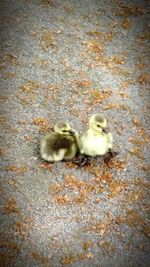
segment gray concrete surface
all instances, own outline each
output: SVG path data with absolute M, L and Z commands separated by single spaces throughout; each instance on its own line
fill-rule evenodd
M 150 26 L 148 10 L 148 1 L 81 1 L 40 0 L 35 1 L 25 0 L 6 0 L 0 2 L 1 24 L 1 86 L 0 90 L 1 112 L 1 213 L 1 266 L 26 267 L 38 267 L 42 266 L 53 267 L 61 266 L 82 267 L 146 267 L 150 266 L 149 241 L 150 234 L 149 221 L 149 159 L 150 110 L 149 79 L 148 75 L 149 67 L 149 30 Z M 39 139 L 50 130 L 57 119 L 65 118 L 74 127 L 80 131 L 87 127 L 88 114 L 101 111 L 109 119 L 109 127 L 113 133 L 115 141 L 114 150 L 120 151 L 118 156 L 107 165 L 100 159 L 95 159 L 87 166 L 80 168 L 70 162 L 66 163 L 48 164 L 42 161 L 39 156 Z

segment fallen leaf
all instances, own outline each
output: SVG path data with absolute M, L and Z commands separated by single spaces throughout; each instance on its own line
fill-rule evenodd
M 55 49 L 57 47 L 56 42 L 56 33 L 52 31 L 50 31 L 46 29 L 42 31 L 41 39 L 40 44 L 42 48 L 47 49 L 52 48 L 50 49 Z
M 65 186 L 75 189 L 80 189 L 84 186 L 85 188 L 85 183 L 79 180 L 72 174 L 68 175 L 66 175 L 64 179 L 65 183 Z
M 38 89 L 39 87 L 39 83 L 35 81 L 30 81 L 26 83 L 20 87 L 20 90 L 25 93 L 32 93 Z
M 110 193 L 109 194 L 109 198 L 111 198 L 115 197 L 122 191 L 123 191 L 126 185 L 127 184 L 123 181 L 112 180 L 109 184 L 109 189 Z
M 83 87 L 84 88 L 88 87 L 92 85 L 92 82 L 89 80 L 76 80 L 75 82 L 78 87 Z
M 62 192 L 64 188 L 62 184 L 57 184 L 59 183 L 51 185 L 50 185 L 48 189 L 49 193 L 54 194 L 56 194 Z
M 124 29 L 129 29 L 132 25 L 131 20 L 128 18 L 124 18 L 126 19 L 122 19 L 121 23 L 121 27 Z
M 142 74 L 139 78 L 138 80 L 141 85 L 145 85 L 149 83 L 150 81 L 149 75 L 147 74 Z
M 75 256 L 71 255 L 66 255 L 68 256 L 64 256 L 62 260 L 62 264 L 65 265 L 73 264 L 75 261 Z
M 126 98 L 130 98 L 131 100 L 131 96 L 128 94 L 124 92 L 121 92 L 119 93 L 121 97 Z
M 114 109 L 119 109 L 127 111 L 129 111 L 129 113 L 132 113 L 131 109 L 126 105 L 126 106 L 122 104 L 118 104 L 110 103 L 111 104 L 107 104 L 107 105 L 103 107 L 103 110 Z
M 137 156 L 139 159 L 143 160 L 144 158 L 144 156 L 143 156 L 141 148 L 137 147 L 136 147 L 133 149 L 129 150 L 130 154 Z
M 61 196 L 63 195 L 59 195 L 54 197 L 54 201 L 58 204 L 62 205 L 71 204 L 72 202 L 69 196 L 65 195 Z
M 36 251 L 32 251 L 31 253 L 31 257 L 37 261 L 41 264 L 46 264 L 46 266 L 49 262 L 49 258 L 45 256 L 41 255 Z
M 14 213 L 20 214 L 19 210 L 17 209 L 17 205 L 15 200 L 12 199 L 8 201 L 7 206 L 3 209 L 5 210 L 3 210 L 5 214 L 9 214 Z
M 5 171 L 10 171 L 14 172 L 18 175 L 26 173 L 28 170 L 28 168 L 24 166 L 20 167 L 17 167 L 16 165 L 9 165 L 5 167 L 4 168 Z
M 93 247 L 93 242 L 90 240 L 89 240 L 83 243 L 83 249 L 86 250 L 90 248 L 92 245 Z
M 5 61 L 9 64 L 16 66 L 19 65 L 19 62 L 16 56 L 15 56 L 11 53 L 7 53 L 5 56 Z
M 140 127 L 142 126 L 142 124 L 138 118 L 133 118 L 133 120 L 132 121 L 135 126 Z

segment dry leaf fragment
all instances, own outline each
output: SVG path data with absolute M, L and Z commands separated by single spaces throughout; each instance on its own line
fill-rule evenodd
M 9 266 L 14 265 L 17 260 L 20 250 L 20 249 L 17 244 L 13 241 L 11 240 L 5 239 L 5 241 L 0 240 L 2 241 L 0 243 L 1 251 L 0 258 L 1 266 Z
M 20 87 L 20 90 L 25 93 L 32 93 L 37 89 L 39 88 L 39 83 L 35 81 L 30 81 L 26 83 Z
M 6 207 L 4 209 L 4 213 L 7 214 L 15 213 L 20 214 L 19 210 L 17 209 L 17 205 L 15 200 L 11 199 L 13 200 L 9 200 Z
M 76 256 L 76 261 L 79 261 L 88 259 L 92 259 L 94 256 L 94 254 L 90 253 L 92 252 L 86 253 L 80 252 L 82 253 L 78 253 Z
M 92 85 L 92 82 L 89 80 L 76 80 L 75 83 L 76 83 L 78 87 L 84 87 L 82 88 L 88 87 Z
M 72 4 L 65 4 L 64 8 L 67 13 L 69 13 L 73 12 L 74 8 L 74 5 Z
M 111 96 L 112 92 L 111 90 L 103 91 L 98 90 L 100 89 L 92 89 L 88 91 L 83 92 L 86 94 L 90 95 L 90 97 L 92 97 L 91 101 L 92 99 L 91 104 L 103 103 L 102 102 Z
M 28 168 L 24 166 L 20 167 L 18 167 L 15 165 L 9 165 L 5 167 L 4 170 L 7 171 L 12 171 L 19 175 L 20 174 L 25 174 L 23 173 L 27 172 Z
M 130 98 L 131 100 L 131 96 L 128 94 L 124 92 L 121 92 L 119 93 L 121 97 L 126 98 Z
M 72 254 L 65 256 L 62 260 L 62 264 L 65 265 L 69 265 L 82 260 L 91 259 L 94 257 L 94 254 L 93 254 L 89 252 L 90 253 L 86 253 L 81 252 L 81 253 L 76 254 L 78 255 L 72 255 Z
M 125 223 L 125 218 L 123 216 L 119 215 L 120 216 L 116 217 L 115 222 L 116 224 L 120 225 Z
M 19 65 L 19 61 L 18 61 L 17 57 L 10 53 L 8 53 L 7 55 L 6 53 L 5 59 L 8 64 L 17 65 Z
M 109 160 L 108 167 L 111 168 L 124 169 L 126 164 L 127 163 L 122 160 L 112 159 L 110 162 Z
M 146 181 L 140 178 L 136 178 L 135 181 L 135 185 L 140 187 L 144 187 L 146 189 L 150 189 L 150 182 L 148 181 Z M 149 167 L 150 167 L 150 166 L 149 165 Z
M 103 51 L 103 47 L 101 43 L 102 42 L 100 42 L 96 40 L 89 40 L 83 43 L 86 47 L 88 52 L 89 53 L 95 53 L 101 55 L 102 55 Z
M 44 118 L 35 118 L 32 120 L 33 124 L 40 126 L 43 125 L 41 126 L 46 125 L 48 124 L 48 120 Z
M 139 146 L 146 144 L 145 140 L 133 137 L 129 137 L 129 141 L 133 144 Z
M 16 73 L 7 71 L 8 72 L 3 72 L 2 75 L 4 79 L 14 79 L 12 78 L 16 77 Z
M 72 162 L 71 162 L 65 162 L 65 166 L 66 164 L 67 168 L 72 168 L 70 169 L 75 168 L 78 166 L 74 163 Z
M 108 232 L 109 230 L 109 225 L 110 227 L 109 222 L 105 221 L 107 222 L 103 221 L 105 222 L 99 222 L 95 224 L 92 225 L 88 230 L 89 230 L 98 234 L 101 236 L 102 236 Z
M 88 197 L 87 198 L 87 193 L 85 192 L 80 192 L 80 193 L 76 198 L 75 196 L 72 202 L 77 204 L 81 204 L 82 202 L 82 204 L 87 203 Z
M 75 262 L 75 256 L 71 255 L 66 255 L 68 256 L 63 257 L 62 262 L 63 265 L 67 265 L 72 264 Z
M 87 35 L 94 37 L 92 36 L 100 37 L 104 34 L 102 32 L 94 31 L 89 31 L 91 32 L 87 32 Z
M 140 166 L 142 168 L 140 169 L 146 172 L 150 170 L 150 165 L 144 165 L 144 164 Z
M 113 56 L 111 58 L 110 56 L 109 62 L 113 62 L 118 64 L 123 65 L 125 64 L 125 59 L 121 58 L 122 57 Z
M 16 232 L 17 233 L 21 236 L 26 240 L 27 239 L 29 234 L 29 229 L 30 231 L 33 225 L 33 222 L 32 217 L 29 217 L 24 219 L 23 217 L 23 220 L 17 221 L 15 225 L 14 224 L 14 229 Z
M 1 94 L 0 95 L 0 101 L 2 101 L 4 103 L 9 99 L 8 96 Z
M 32 123 L 38 126 L 39 126 L 39 131 L 43 133 L 44 131 L 44 133 L 49 131 L 52 130 L 53 127 L 49 124 L 48 120 L 44 118 L 39 118 L 41 117 L 37 118 L 34 118 L 32 121 Z
M 56 194 L 62 191 L 63 191 L 64 187 L 60 184 L 56 183 L 58 184 L 50 185 L 48 189 L 49 193 Z
M 86 33 L 88 36 L 92 37 L 96 37 L 100 39 L 101 37 L 101 40 L 106 41 L 111 41 L 113 36 L 114 36 L 114 32 L 110 31 L 112 32 L 106 32 L 94 31 L 90 31 Z
M 150 39 L 150 32 L 148 31 L 144 31 L 146 32 L 141 33 L 138 38 L 137 41 L 141 44 L 145 42 L 145 41 L 149 41 Z
M 148 223 L 144 223 L 143 226 L 143 231 L 145 235 L 149 238 L 150 238 L 150 227 Z
M 134 125 L 139 127 L 143 125 L 142 124 L 139 119 L 135 118 L 132 120 L 132 121 Z
M 99 242 L 99 246 L 100 246 L 103 252 L 104 253 L 108 255 L 108 254 L 112 253 L 115 249 L 115 248 L 110 242 L 103 240 Z
M 121 1 L 120 0 L 116 13 L 113 15 L 118 16 L 122 16 L 126 17 L 133 16 L 139 16 L 147 13 L 148 11 L 140 5 L 135 3 L 128 3 Z
M 52 31 L 47 30 L 43 30 L 41 38 L 41 44 L 42 48 L 46 49 L 51 48 L 53 49 L 56 48 L 56 33 L 55 33 Z
M 139 63 L 136 64 L 137 67 L 141 70 L 143 70 L 147 65 L 144 61 L 143 59 L 139 58 Z
M 149 236 L 149 228 L 150 230 L 148 223 L 134 210 L 127 210 L 125 216 L 118 216 L 116 219 L 116 223 L 119 224 L 127 224 L 131 227 L 139 227 L 139 225 L 142 229 L 143 233 Z
M 141 148 L 137 147 L 133 148 L 135 149 L 129 150 L 130 153 L 136 156 L 140 159 L 143 160 L 144 158 L 144 156 L 143 156 Z
M 54 0 L 40 0 L 40 1 L 42 5 L 47 7 L 50 6 L 54 6 L 56 1 Z
M 121 82 L 121 87 L 123 90 L 131 85 L 134 85 L 135 83 L 135 81 L 131 79 L 130 80 L 126 80 Z
M 81 189 L 84 185 L 85 187 L 85 183 L 81 181 L 80 181 L 73 175 L 66 175 L 64 179 L 65 181 L 65 185 L 68 187 L 70 187 L 74 189 L 78 189 L 76 188 Z
M 124 29 L 129 29 L 130 28 L 132 24 L 130 19 L 128 18 L 126 18 L 122 20 L 121 23 L 121 27 Z
M 109 103 L 111 104 L 107 104 L 107 105 L 103 107 L 103 110 L 114 109 L 119 109 L 123 110 L 128 111 L 131 113 L 131 109 L 129 107 L 122 104 L 117 104 Z
M 134 191 L 136 192 L 132 192 L 132 193 L 129 197 L 128 199 L 132 202 L 137 201 L 138 201 L 138 200 L 143 198 L 143 192 L 141 191 Z
M 111 65 L 113 66 L 109 65 L 108 67 L 109 67 L 112 73 L 112 74 L 117 75 L 121 75 L 127 77 L 131 76 L 132 72 L 127 69 L 128 68 L 124 69 L 126 68 L 120 68 L 122 67 Z
M 141 226 L 143 225 L 143 219 L 136 211 L 132 210 L 127 210 L 125 218 L 125 222 L 132 227 Z
M 43 265 L 44 264 L 45 265 L 46 263 L 46 267 L 49 262 L 49 258 L 45 256 L 41 255 L 36 251 L 34 251 L 31 253 L 31 257 L 36 260 L 41 264 Z
M 34 138 L 30 135 L 28 136 L 24 136 L 24 141 L 35 142 L 36 142 Z
M 107 172 L 104 172 L 101 176 L 101 180 L 104 181 L 108 182 L 108 183 L 112 181 L 113 177 L 111 173 Z
M 55 197 L 54 196 L 54 201 L 58 204 L 64 205 L 68 204 L 72 204 L 70 203 L 72 202 L 69 196 L 65 195 L 64 196 L 60 195 Z
M 41 164 L 40 165 L 41 168 L 49 171 L 52 172 L 53 170 L 54 165 L 46 162 Z
M 124 188 L 126 184 L 125 182 L 121 181 L 117 181 L 113 180 L 109 185 L 109 190 L 110 192 L 109 197 L 112 198 L 117 196 Z
M 48 67 L 49 63 L 49 61 L 45 59 L 38 59 L 40 60 L 36 60 L 35 63 L 36 64 L 37 64 L 41 67 L 43 68 Z
M 83 249 L 86 250 L 90 248 L 93 244 L 94 243 L 90 240 L 89 240 L 83 243 Z
M 149 83 L 150 81 L 149 75 L 147 74 L 142 74 L 139 78 L 139 80 L 138 80 L 141 85 L 145 85 Z

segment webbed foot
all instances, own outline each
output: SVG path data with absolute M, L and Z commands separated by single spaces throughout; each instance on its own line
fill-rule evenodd
M 116 151 L 112 151 L 110 148 L 108 152 L 110 154 L 111 158 L 113 158 L 117 156 L 118 154 L 118 152 Z
M 82 167 L 89 164 L 89 157 L 85 155 L 80 155 L 80 156 L 73 160 L 73 163 L 77 164 L 79 167 Z

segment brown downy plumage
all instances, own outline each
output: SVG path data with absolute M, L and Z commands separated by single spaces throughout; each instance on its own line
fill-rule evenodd
M 72 130 L 70 126 L 67 122 L 63 121 L 60 121 L 56 123 L 54 127 L 54 131 L 47 135 L 42 138 L 40 145 L 40 150 L 41 158 L 47 161 L 52 162 L 64 160 L 70 160 L 74 158 L 75 157 L 78 150 L 78 142 L 77 144 L 78 135 L 76 131 Z

